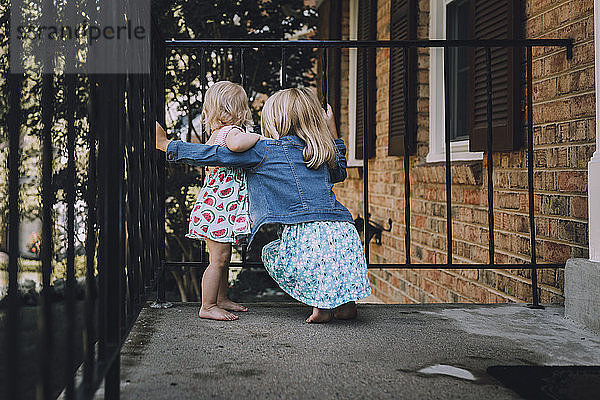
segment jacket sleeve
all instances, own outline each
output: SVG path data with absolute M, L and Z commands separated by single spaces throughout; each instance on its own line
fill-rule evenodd
M 342 139 L 335 139 L 336 151 L 336 164 L 335 168 L 329 168 L 330 176 L 332 183 L 336 183 L 341 182 L 345 180 L 347 176 L 346 165 L 347 167 L 346 158 L 346 147 Z
M 266 145 L 265 141 L 260 141 L 252 148 L 244 152 L 232 152 L 223 146 L 215 145 L 207 145 L 195 143 L 190 143 L 176 140 L 169 143 L 166 153 L 166 160 L 172 162 L 182 162 L 194 166 L 222 166 L 244 168 L 251 168 L 260 164 L 264 161 L 266 154 Z

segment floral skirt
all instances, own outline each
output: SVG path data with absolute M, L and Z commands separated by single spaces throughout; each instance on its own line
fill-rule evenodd
M 332 309 L 350 301 L 355 301 L 366 297 L 372 293 L 368 278 L 365 256 L 359 236 L 354 225 L 348 222 L 320 221 L 283 226 L 280 239 L 265 245 L 262 252 L 262 258 L 267 271 L 284 291 L 297 300 L 311 306 L 326 309 Z

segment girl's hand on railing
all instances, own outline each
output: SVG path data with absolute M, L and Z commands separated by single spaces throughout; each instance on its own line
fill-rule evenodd
M 166 133 L 162 127 L 157 121 L 156 124 L 156 130 L 155 134 L 156 138 L 156 149 L 166 152 L 168 146 L 171 141 L 171 140 L 167 140 Z
M 328 103 L 327 105 L 327 111 L 323 110 L 324 117 L 332 139 L 337 139 L 338 137 L 335 119 L 335 116 L 333 112 L 332 108 Z

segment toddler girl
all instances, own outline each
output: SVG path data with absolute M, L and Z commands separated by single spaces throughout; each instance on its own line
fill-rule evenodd
M 227 311 L 247 311 L 247 308 L 229 300 L 227 295 L 228 285 L 228 270 L 231 254 L 232 243 L 237 243 L 250 235 L 250 222 L 248 212 L 248 200 L 245 171 L 238 168 L 221 167 L 211 169 L 206 177 L 190 216 L 188 238 L 206 240 L 209 256 L 209 265 L 202 276 L 202 305 L 199 311 L 199 317 L 218 320 L 236 320 L 237 316 Z M 243 127 L 252 123 L 247 96 L 242 86 L 228 81 L 221 81 L 210 86 L 206 92 L 202 112 L 203 122 L 207 131 L 212 133 L 207 143 L 226 147 L 230 150 L 238 152 L 244 151 L 253 146 L 259 140 L 260 135 L 244 132 Z
M 278 91 L 266 101 L 261 116 L 262 133 L 275 140 L 262 140 L 246 152 L 234 153 L 220 147 L 186 143 L 178 141 L 171 142 L 157 132 L 156 147 L 166 152 L 169 161 L 181 161 L 194 165 L 224 165 L 244 168 L 247 172 L 252 228 L 250 243 L 257 230 L 264 224 L 279 224 L 281 238 L 263 247 L 263 261 L 268 272 L 287 293 L 298 300 L 313 307 L 313 312 L 305 321 L 309 323 L 328 322 L 331 318 L 348 319 L 355 318 L 357 313 L 355 301 L 368 296 L 371 292 L 363 249 L 350 212 L 338 202 L 332 189 L 335 182 L 343 181 L 346 176 L 345 146 L 342 140 L 338 139 L 333 114 L 330 107 L 327 113 L 323 111 L 315 94 L 311 90 L 294 88 Z

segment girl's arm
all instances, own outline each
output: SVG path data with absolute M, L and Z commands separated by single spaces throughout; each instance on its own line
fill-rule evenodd
M 339 138 L 336 125 L 335 118 L 332 108 L 328 103 L 327 105 L 327 111 L 323 110 L 324 118 L 330 134 L 333 140 L 337 139 Z
M 183 142 L 178 140 L 174 141 L 168 140 L 164 129 L 156 122 L 156 148 L 166 152 L 167 160 L 173 162 L 177 161 L 196 166 L 224 166 L 246 168 L 250 168 L 258 165 L 263 162 L 266 156 L 266 141 L 263 141 L 261 146 L 255 146 L 249 150 L 241 153 L 235 153 L 222 146 L 214 145 L 210 146 L 201 144 Z
M 347 165 L 346 158 L 346 147 L 342 139 L 339 139 L 335 122 L 335 117 L 331 107 L 328 103 L 327 107 L 327 111 L 323 110 L 325 120 L 330 134 L 335 144 L 337 152 L 336 157 L 336 166 L 329 169 L 332 183 L 336 183 L 344 181 L 347 177 L 347 173 L 346 169 Z
M 335 139 L 334 142 L 336 146 L 337 151 L 336 160 L 336 168 L 329 168 L 330 174 L 330 178 L 332 183 L 336 183 L 344 181 L 347 177 L 347 173 L 346 169 L 347 165 L 345 154 L 346 154 L 346 147 L 342 139 Z
M 232 128 L 227 134 L 226 140 L 226 144 L 228 149 L 234 152 L 243 152 L 251 148 L 255 145 L 257 141 L 261 139 L 261 135 L 253 133 L 246 133 L 238 128 Z
M 167 150 L 168 145 L 170 144 L 171 140 L 167 139 L 166 133 L 162 127 L 157 121 L 156 123 L 155 132 L 156 142 L 155 147 L 156 145 L 156 149 L 166 152 Z

